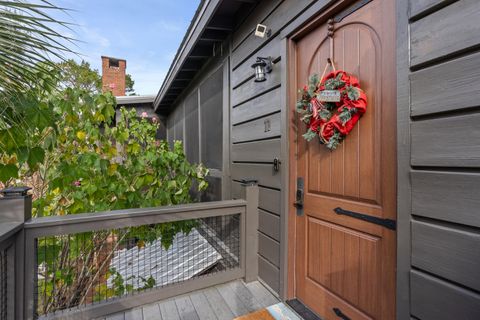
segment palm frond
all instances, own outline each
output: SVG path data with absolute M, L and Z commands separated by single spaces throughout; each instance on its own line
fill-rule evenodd
M 66 53 L 74 53 L 70 48 L 75 40 L 63 34 L 66 29 L 70 29 L 70 23 L 56 19 L 52 14 L 57 11 L 66 12 L 66 9 L 54 5 L 48 1 L 42 0 L 32 3 L 21 0 L 0 0 L 0 95 L 8 96 L 31 88 L 35 83 L 38 72 L 47 70 L 56 67 L 51 59 L 62 60 Z

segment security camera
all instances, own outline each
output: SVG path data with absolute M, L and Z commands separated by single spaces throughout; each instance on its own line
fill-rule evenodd
M 265 38 L 265 36 L 269 37 L 271 33 L 271 30 L 267 28 L 267 26 L 261 24 L 257 24 L 255 31 L 255 36 L 262 38 Z

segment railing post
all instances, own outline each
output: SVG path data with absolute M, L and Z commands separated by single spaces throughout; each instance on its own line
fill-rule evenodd
M 247 202 L 246 210 L 245 233 L 245 281 L 249 282 L 257 280 L 258 272 L 258 259 L 257 255 L 258 249 L 258 210 L 259 192 L 257 182 L 256 180 L 242 181 L 242 185 L 245 189 L 245 199 Z
M 25 241 L 23 228 L 17 234 L 14 244 L 9 252 L 8 278 L 7 298 L 8 304 L 7 312 L 8 316 L 7 319 L 24 319 L 24 307 L 25 303 L 24 288 L 25 264 Z M 0 223 L 15 222 L 22 223 L 31 219 L 32 211 L 32 197 L 27 192 L 31 189 L 27 187 L 17 187 L 13 188 L 7 188 L 0 191 L 1 196 L 0 199 Z

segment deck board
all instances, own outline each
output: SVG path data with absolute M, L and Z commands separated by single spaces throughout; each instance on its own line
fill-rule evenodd
M 159 303 L 161 314 L 163 319 L 174 320 L 181 320 L 178 311 L 177 307 L 174 300 L 167 300 L 160 303 Z
M 162 319 L 159 306 L 158 303 L 155 303 L 151 304 L 145 305 L 142 307 L 143 315 L 143 319 L 146 320 L 162 320 Z
M 205 295 L 214 312 L 216 316 L 219 320 L 228 320 L 234 318 L 234 314 L 228 306 L 226 302 L 220 294 L 216 288 L 211 288 L 204 290 L 203 295 Z
M 200 320 L 200 319 L 191 301 L 191 298 L 187 295 L 175 298 L 175 301 L 179 315 L 182 320 Z
M 222 320 L 221 318 L 217 317 L 214 307 L 216 306 L 209 301 L 208 301 L 207 297 L 204 292 L 205 291 L 198 291 L 191 294 L 190 298 L 200 319 L 211 320 Z
M 223 284 L 221 285 L 217 285 L 216 287 L 219 292 L 232 312 L 236 317 L 246 314 L 248 314 L 250 311 L 238 297 L 237 295 L 231 287 L 227 284 Z
M 125 320 L 143 320 L 143 312 L 141 308 L 134 308 L 136 309 L 132 309 L 125 312 L 125 317 L 124 315 Z
M 278 298 L 275 296 L 258 281 L 251 282 L 247 284 L 240 280 L 235 281 L 196 291 L 183 295 L 149 304 L 119 313 L 109 315 L 103 319 L 112 320 L 203 320 L 231 320 L 237 317 L 262 309 L 279 302 Z

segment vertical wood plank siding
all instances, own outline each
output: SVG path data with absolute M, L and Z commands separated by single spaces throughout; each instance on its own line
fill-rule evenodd
M 480 74 L 477 67 L 480 63 L 480 26 L 477 21 L 480 16 L 480 2 L 476 0 L 410 0 L 409 3 L 397 1 L 397 20 L 398 138 L 398 276 L 397 312 L 398 319 L 480 319 L 480 283 L 479 279 L 480 261 L 480 217 L 478 209 L 480 202 L 480 128 L 478 124 L 480 107 Z

